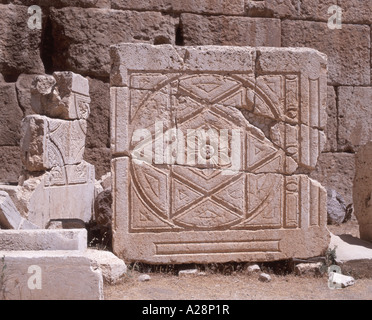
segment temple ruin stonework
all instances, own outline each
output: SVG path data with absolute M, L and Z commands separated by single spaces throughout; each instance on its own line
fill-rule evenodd
M 293 49 L 206 46 L 196 47 L 176 47 L 169 45 L 121 44 L 111 47 L 111 137 L 113 188 L 113 251 L 127 262 L 139 261 L 151 263 L 199 263 L 241 261 L 270 261 L 295 257 L 304 258 L 322 255 L 329 244 L 329 233 L 326 228 L 326 189 L 303 173 L 314 169 L 325 142 L 327 83 L 327 57 L 313 49 Z

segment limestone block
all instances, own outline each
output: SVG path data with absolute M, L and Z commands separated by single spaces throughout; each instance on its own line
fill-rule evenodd
M 88 78 L 89 82 L 89 86 L 91 94 L 91 102 L 90 106 L 91 112 L 89 117 L 87 120 L 88 125 L 86 143 L 86 148 L 108 148 L 110 143 L 109 140 L 110 133 L 109 129 L 110 109 L 110 88 L 109 83 L 104 82 L 93 78 Z M 98 166 L 98 163 L 92 163 Z
M 9 300 L 103 300 L 103 279 L 101 271 L 89 257 L 78 251 L 67 251 L 61 250 L 59 251 L 0 251 L 0 257 L 5 256 L 4 263 L 6 266 L 4 273 L 4 281 L 2 293 L 4 299 Z
M 240 15 L 244 14 L 244 0 L 232 0 L 228 1 L 222 0 L 207 1 L 179 0 L 151 0 L 147 1 L 127 0 L 112 0 L 112 9 L 129 10 L 137 10 L 160 11 L 192 12 L 196 13 L 213 14 L 236 15 Z
M 286 20 L 282 22 L 282 47 L 311 47 L 327 54 L 329 61 L 329 84 L 336 85 L 370 85 L 370 30 L 368 26 L 344 24 L 341 29 L 337 29 L 333 30 L 328 28 L 327 23 L 306 21 L 296 21 Z
M 90 108 L 89 85 L 88 80 L 80 75 L 70 72 L 54 72 L 52 76 L 37 76 L 32 83 L 31 90 L 31 104 L 33 109 L 36 113 L 50 117 L 69 120 L 82 119 L 88 119 L 90 112 Z
M 355 175 L 353 189 L 354 212 L 359 224 L 360 238 L 368 241 L 372 241 L 372 140 L 364 146 L 360 148 L 355 157 Z
M 87 249 L 87 231 L 84 229 L 80 229 L 60 230 L 57 229 L 53 230 L 22 230 L 18 231 L 12 230 L 2 230 L 0 233 L 0 251 L 25 251 L 48 250 L 78 250 L 83 251 Z
M 372 109 L 370 106 L 370 102 L 372 98 L 372 87 L 338 87 L 338 97 L 339 101 L 338 114 L 339 127 L 338 136 L 338 146 L 341 151 L 356 151 L 361 146 L 365 144 L 372 139 L 372 124 L 371 120 L 372 116 Z
M 347 23 L 368 24 L 372 24 L 372 17 L 370 13 L 372 12 L 372 4 L 370 1 L 356 0 L 338 0 L 338 4 L 342 9 L 342 16 L 343 22 Z
M 20 123 L 23 117 L 23 113 L 21 109 L 18 104 L 15 85 L 14 83 L 0 83 L 0 110 L 1 114 L 0 121 L 0 146 L 18 146 L 20 138 Z
M 337 112 L 336 93 L 334 87 L 328 85 L 327 96 L 327 125 L 325 129 L 325 133 L 327 137 L 327 141 L 323 151 L 326 152 L 333 152 L 337 151 L 337 135 L 338 125 Z
M 365 241 L 345 234 L 340 236 L 338 236 L 331 234 L 331 238 L 329 247 L 332 251 L 336 246 L 336 260 L 337 264 L 341 267 L 343 274 L 350 274 L 358 278 L 372 278 L 372 271 L 371 267 L 372 259 L 372 246 L 371 242 Z
M 1 162 L 0 171 L 0 183 L 17 183 L 18 179 L 21 174 L 22 166 L 20 155 L 20 146 L 0 146 L 0 164 Z
M 61 9 L 51 9 L 51 20 L 53 27 L 54 50 L 53 61 L 53 66 L 60 70 L 70 70 L 77 73 L 99 78 L 109 76 L 110 68 L 109 46 L 113 44 L 124 42 L 172 43 L 174 43 L 176 27 L 178 20 L 170 16 L 163 15 L 159 12 L 151 12 L 125 11 L 87 8 L 89 9 L 70 7 Z
M 17 209 L 8 193 L 4 191 L 0 191 L 0 225 L 2 229 L 17 229 L 15 230 L 24 229 L 33 229 L 37 228 L 37 227 L 22 217 Z
M 28 6 L 34 5 L 38 5 L 42 7 L 53 7 L 57 8 L 64 7 L 71 7 L 94 8 L 110 8 L 110 0 L 12 0 L 13 3 Z
M 122 260 L 117 257 L 112 253 L 108 251 L 89 249 L 86 252 L 86 256 L 90 258 L 99 267 L 102 272 L 103 278 L 105 283 L 114 284 L 118 282 L 121 278 L 127 271 L 127 267 L 123 260 Z
M 183 33 L 184 44 L 189 46 L 194 45 L 231 45 L 254 46 L 263 46 L 280 47 L 281 41 L 281 27 L 279 19 L 256 18 L 244 17 L 208 16 L 192 14 L 181 14 L 181 21 Z
M 23 5 L 8 5 L 0 4 L 0 29 L 5 31 L 0 34 L 0 70 L 3 75 L 12 75 L 22 73 L 44 73 L 44 67 L 41 58 L 40 50 L 41 46 L 42 30 L 36 29 L 32 29 L 28 27 L 28 21 L 31 15 L 28 14 L 28 7 Z
M 113 204 L 113 251 L 128 261 L 139 261 L 151 263 L 202 263 L 236 261 L 266 261 L 297 257 L 319 256 L 328 244 L 329 235 L 326 229 L 326 191 L 320 184 L 304 175 L 295 174 L 297 168 L 313 169 L 324 144 L 324 129 L 326 125 L 327 86 L 326 81 L 326 57 L 313 49 L 288 49 L 208 46 L 175 48 L 169 45 L 121 44 L 112 47 L 111 127 Z M 242 114 L 243 109 L 255 117 L 269 120 L 270 126 L 267 134 Z
M 252 0 L 246 0 L 246 11 L 249 16 L 261 16 L 265 17 L 270 16 L 282 18 L 286 18 L 321 21 L 327 21 L 332 14 L 328 14 L 328 8 L 336 3 L 332 0 L 317 0 L 307 1 L 277 0 L 264 0 L 260 1 Z
M 31 103 L 31 90 L 32 84 L 36 76 L 39 76 L 35 74 L 21 74 L 18 78 L 16 84 L 17 96 L 20 107 L 24 110 L 24 116 L 25 116 L 36 113 L 32 110 Z
M 311 178 L 317 180 L 329 189 L 329 188 L 334 189 L 341 194 L 345 201 L 346 205 L 347 205 L 353 202 L 352 198 L 353 182 L 355 174 L 355 163 L 354 154 L 348 153 L 322 153 L 319 158 L 316 168 L 310 175 Z
M 41 228 L 45 228 L 50 220 L 65 219 L 79 219 L 87 223 L 92 218 L 94 199 L 94 187 L 95 179 L 94 166 L 84 161 L 77 165 L 70 165 L 62 167 L 55 167 L 51 170 L 41 175 L 31 176 L 23 178 L 22 184 L 17 190 L 15 204 L 22 215 L 28 218 L 28 220 Z
M 72 121 L 52 119 L 45 116 L 35 115 L 29 115 L 23 119 L 22 124 L 21 157 L 24 167 L 29 171 L 41 171 L 57 167 L 61 167 L 68 165 L 78 164 L 82 161 L 85 148 L 85 140 L 87 128 L 86 120 L 76 120 Z

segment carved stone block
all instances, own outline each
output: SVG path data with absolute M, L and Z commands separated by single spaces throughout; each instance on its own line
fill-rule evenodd
M 326 57 L 313 49 L 286 49 L 235 47 L 189 47 L 175 48 L 169 45 L 156 46 L 133 44 L 123 44 L 111 47 L 112 64 L 111 93 L 111 131 L 114 225 L 114 252 L 129 261 L 143 261 L 153 263 L 175 263 L 279 260 L 291 257 L 309 257 L 321 254 L 327 247 L 329 238 L 326 228 L 326 191 L 320 184 L 305 175 L 296 174 L 297 170 L 314 168 L 324 144 L 327 98 Z
M 31 175 L 22 177 L 24 181 L 18 188 L 16 193 L 12 198 L 21 214 L 31 222 L 41 228 L 45 228 L 50 220 L 55 219 L 79 219 L 88 223 L 92 216 L 94 199 L 94 187 L 95 177 L 94 166 L 84 161 L 77 165 L 68 165 L 61 167 L 55 167 L 44 174 L 35 176 Z
M 41 171 L 57 167 L 68 165 L 78 164 L 82 161 L 85 148 L 85 141 L 87 129 L 87 125 L 86 120 L 81 120 L 69 121 L 49 118 L 45 116 L 31 115 L 24 118 L 22 122 L 21 156 L 24 167 L 29 171 Z
M 70 120 L 81 119 L 87 119 L 90 113 L 90 109 L 89 105 L 91 101 L 89 95 L 89 84 L 88 80 L 80 75 L 70 72 L 54 72 L 52 76 L 45 75 L 36 76 L 32 84 L 31 91 L 31 105 L 34 111 L 39 114 L 48 116 L 53 118 L 57 118 Z

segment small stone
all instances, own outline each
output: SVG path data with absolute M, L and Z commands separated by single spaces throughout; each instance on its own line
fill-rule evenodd
M 147 274 L 143 274 L 138 277 L 138 281 L 143 282 L 150 281 L 151 279 L 151 277 Z
M 47 226 L 46 228 L 49 229 L 63 229 L 62 221 L 55 221 L 51 220 Z
M 295 270 L 295 274 L 298 275 L 315 275 L 313 276 L 319 275 L 321 274 L 320 270 L 322 266 L 322 263 L 320 262 L 316 263 L 301 263 L 296 265 Z
M 252 274 L 257 273 L 261 271 L 260 267 L 256 264 L 248 266 L 247 271 L 248 274 Z
M 330 189 L 327 193 L 327 220 L 328 224 L 334 224 L 338 225 L 342 223 L 344 221 L 346 213 L 346 206 L 345 202 L 343 198 L 336 190 Z
M 260 274 L 258 279 L 262 282 L 271 282 L 271 277 L 270 275 L 265 273 L 262 273 Z
M 199 275 L 199 273 L 197 269 L 185 269 L 187 270 L 183 270 L 179 271 L 178 276 L 181 277 L 190 277 Z
M 355 284 L 355 279 L 352 277 L 348 276 L 338 273 L 331 272 L 329 275 L 329 281 L 333 288 L 345 288 L 349 286 L 351 286 Z

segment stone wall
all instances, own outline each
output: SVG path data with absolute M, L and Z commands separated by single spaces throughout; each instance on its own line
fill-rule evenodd
M 354 174 L 354 154 L 361 145 L 372 138 L 372 109 L 369 103 L 372 94 L 371 77 L 371 47 L 370 42 L 372 18 L 372 2 L 363 0 L 213 0 L 150 0 L 146 1 L 132 0 L 0 0 L 0 28 L 5 31 L 0 34 L 0 109 L 2 115 L 0 119 L 0 182 L 16 182 L 21 169 L 19 154 L 19 132 L 21 118 L 30 113 L 28 92 L 33 74 L 51 73 L 55 71 L 72 71 L 90 78 L 91 114 L 88 125 L 85 159 L 96 166 L 97 178 L 109 170 L 110 151 L 109 146 L 109 45 L 121 42 L 143 42 L 155 44 L 200 45 L 230 45 L 287 47 L 304 46 L 315 48 L 327 54 L 329 67 L 328 88 L 328 110 L 327 145 L 312 176 L 325 185 L 336 189 L 344 196 L 347 203 L 352 202 L 352 182 Z M 342 29 L 329 29 L 327 24 L 329 17 L 328 8 L 336 3 L 343 9 Z M 35 4 L 42 7 L 42 29 L 28 29 L 27 22 L 30 16 L 27 12 L 28 7 Z

